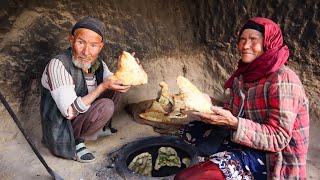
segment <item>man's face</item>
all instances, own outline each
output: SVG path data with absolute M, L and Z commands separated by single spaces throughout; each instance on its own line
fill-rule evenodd
M 242 33 L 239 39 L 238 46 L 238 48 L 240 52 L 241 58 L 243 63 L 250 63 L 252 62 L 258 57 L 264 53 L 263 46 L 263 34 L 260 32 L 256 30 L 252 29 L 245 29 Z
M 74 32 L 74 36 L 70 35 L 69 40 L 71 45 L 72 51 L 72 55 L 74 60 L 74 64 L 78 67 L 85 70 L 89 69 L 98 56 L 98 55 L 103 47 L 104 43 L 102 41 L 102 37 L 98 34 L 95 32 L 88 29 L 83 28 L 79 28 Z

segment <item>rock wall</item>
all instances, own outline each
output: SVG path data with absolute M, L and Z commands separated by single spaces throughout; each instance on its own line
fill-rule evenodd
M 319 4 L 318 0 L 298 1 L 284 1 L 278 0 L 270 1 L 246 0 L 240 1 L 204 0 L 200 1 L 188 0 L 98 0 L 75 1 L 65 0 L 50 1 L 30 0 L 12 0 L 0 2 L 0 89 L 19 116 L 23 121 L 25 127 L 33 133 L 39 134 L 39 115 L 40 79 L 44 66 L 52 56 L 68 46 L 68 34 L 72 26 L 77 20 L 86 16 L 91 16 L 99 18 L 106 24 L 107 32 L 107 43 L 102 52 L 102 56 L 111 69 L 115 71 L 117 59 L 122 50 L 135 51 L 149 75 L 150 82 L 144 86 L 133 87 L 123 98 L 123 103 L 132 103 L 156 97 L 160 88 L 157 83 L 164 80 L 168 83 L 173 92 L 178 91 L 174 81 L 178 74 L 182 74 L 189 78 L 203 91 L 216 96 L 223 91 L 222 85 L 235 68 L 239 57 L 236 46 L 237 31 L 244 22 L 250 17 L 259 16 L 267 17 L 279 24 L 283 32 L 285 43 L 290 47 L 290 55 L 289 66 L 293 68 L 301 78 L 310 99 L 311 118 L 315 123 L 319 122 L 320 67 L 319 59 L 320 35 Z M 5 118 L 4 125 L 0 127 L 0 132 L 10 133 L 15 127 L 5 123 L 12 120 L 9 118 Z M 4 108 L 0 106 L 0 117 L 8 117 Z
M 159 81 L 167 81 L 172 92 L 178 92 L 174 78 L 181 74 L 189 78 L 203 91 L 213 96 L 217 96 L 223 92 L 223 84 L 236 67 L 239 58 L 236 45 L 238 29 L 248 18 L 258 16 L 267 17 L 279 24 L 283 32 L 284 39 L 290 50 L 289 66 L 296 71 L 305 86 L 310 101 L 311 133 L 310 145 L 308 157 L 308 177 L 312 179 L 314 172 L 319 172 L 319 154 L 320 144 L 318 139 L 320 123 L 319 99 L 320 91 L 320 65 L 319 61 L 320 53 L 320 25 L 319 4 L 317 0 L 294 1 L 272 0 L 243 0 L 239 1 L 207 0 L 196 1 L 192 0 L 84 0 L 77 1 L 65 0 L 46 1 L 33 0 L 6 0 L 0 2 L 0 90 L 16 113 L 24 126 L 36 142 L 40 143 L 41 134 L 39 110 L 40 91 L 41 87 L 40 80 L 44 66 L 52 57 L 68 46 L 68 34 L 73 25 L 77 20 L 86 16 L 97 17 L 106 24 L 107 32 L 107 42 L 101 56 L 112 70 L 116 70 L 117 59 L 122 51 L 135 51 L 149 76 L 149 84 L 142 86 L 133 87 L 123 96 L 123 104 L 137 102 L 158 97 Z M 1 124 L 0 129 L 0 144 L 16 141 L 19 131 L 2 105 L 0 105 Z M 5 162 L 0 168 L 5 171 L 7 167 Z

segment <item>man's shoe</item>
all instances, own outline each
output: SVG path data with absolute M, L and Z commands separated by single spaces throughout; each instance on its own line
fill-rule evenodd
M 96 158 L 93 154 L 93 153 L 88 150 L 83 142 L 81 142 L 76 145 L 76 161 L 84 163 L 86 163 L 94 161 Z

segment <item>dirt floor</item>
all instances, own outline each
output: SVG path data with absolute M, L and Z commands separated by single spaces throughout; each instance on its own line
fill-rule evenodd
M 106 179 L 113 180 L 122 179 L 116 172 L 111 158 L 115 151 L 122 147 L 126 143 L 134 141 L 140 138 L 152 136 L 159 136 L 159 134 L 155 132 L 151 126 L 139 124 L 133 121 L 131 117 L 126 112 L 122 111 L 115 115 L 113 121 L 113 126 L 119 130 L 117 134 L 99 139 L 95 141 L 88 142 L 87 145 L 90 150 L 94 151 L 97 157 L 96 161 L 92 163 L 81 163 L 71 160 L 66 160 L 53 156 L 40 142 L 40 137 L 32 137 L 32 141 L 36 144 L 40 152 L 50 167 L 57 173 L 65 179 L 69 180 L 92 179 Z M 20 132 L 15 135 L 6 134 L 8 138 L 11 139 L 1 144 L 2 153 L 0 155 L 0 179 L 5 180 L 10 180 L 14 179 L 21 180 L 43 180 L 50 179 L 50 176 L 30 147 Z M 319 135 L 317 130 L 320 126 L 320 123 L 311 122 L 311 145 L 309 150 L 308 163 L 308 179 L 319 179 L 320 175 L 320 162 L 319 164 L 320 156 L 320 144 L 317 136 Z
M 103 179 L 121 179 L 120 177 L 115 175 L 113 171 L 108 176 L 108 172 L 101 173 L 100 169 L 106 166 L 114 166 L 110 164 L 103 165 L 108 162 L 107 154 L 120 148 L 125 144 L 143 137 L 158 136 L 159 134 L 155 132 L 151 126 L 138 124 L 131 119 L 128 114 L 124 112 L 120 112 L 113 117 L 113 126 L 118 129 L 118 133 L 111 136 L 100 138 L 96 141 L 88 141 L 86 144 L 88 148 L 96 154 L 97 160 L 91 163 L 81 163 L 71 160 L 67 160 L 53 156 L 40 142 L 40 137 L 33 137 L 32 140 L 37 147 L 51 169 L 52 169 L 66 180 L 97 179 L 100 171 L 100 176 L 109 177 Z M 31 148 L 21 133 L 19 133 L 9 141 L 1 145 L 2 152 L 0 156 L 0 167 L 1 171 L 0 176 L 0 180 L 10 180 L 15 179 L 19 180 L 38 179 L 50 179 L 50 176 L 44 167 L 33 152 Z

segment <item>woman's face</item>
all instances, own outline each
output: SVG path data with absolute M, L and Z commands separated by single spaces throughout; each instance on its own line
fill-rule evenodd
M 252 29 L 245 29 L 240 36 L 238 44 L 238 48 L 240 52 L 241 58 L 243 63 L 250 63 L 252 62 L 258 57 L 262 54 L 264 53 L 263 46 L 263 34 L 260 32 L 256 30 Z

